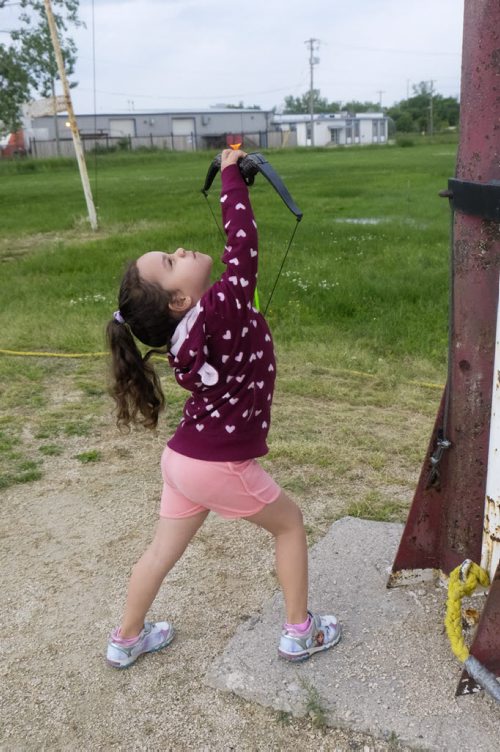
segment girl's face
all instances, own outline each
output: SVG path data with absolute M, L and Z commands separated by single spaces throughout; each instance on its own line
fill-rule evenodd
M 210 286 L 210 278 L 212 267 L 212 258 L 206 254 L 179 248 L 173 253 L 169 253 L 158 251 L 147 252 L 137 260 L 137 267 L 140 277 L 147 282 L 159 285 L 164 289 L 174 294 L 176 300 L 186 301 L 186 310 L 194 306 Z

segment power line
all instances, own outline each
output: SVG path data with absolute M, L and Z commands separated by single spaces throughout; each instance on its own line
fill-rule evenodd
M 186 96 L 169 96 L 154 94 L 142 94 L 127 92 L 118 92 L 101 90 L 97 90 L 98 93 L 114 96 L 122 96 L 137 99 L 154 99 L 169 100 L 218 99 L 226 99 L 246 96 L 246 97 L 279 92 L 288 91 L 292 89 L 297 89 L 305 84 L 302 82 L 297 84 L 270 90 L 243 92 L 228 94 L 198 95 Z M 79 86 L 78 91 L 92 91 L 94 90 Z
M 350 50 L 365 51 L 399 54 L 412 54 L 438 56 L 461 56 L 461 51 L 454 52 L 442 51 L 419 50 L 407 49 L 376 48 L 371 47 L 355 46 L 338 44 L 336 47 Z

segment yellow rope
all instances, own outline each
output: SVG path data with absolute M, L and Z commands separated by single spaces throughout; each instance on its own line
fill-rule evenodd
M 105 352 L 75 353 L 61 353 L 43 352 L 17 351 L 5 349 L 0 349 L 0 354 L 25 357 L 39 357 L 62 358 L 82 358 L 104 356 L 108 354 Z
M 102 357 L 110 354 L 106 352 L 72 353 L 58 353 L 39 351 L 18 351 L 0 348 L 0 354 L 9 356 L 26 357 L 59 358 L 76 359 L 85 358 Z M 384 377 L 380 375 L 355 370 L 343 369 L 334 369 L 332 373 L 339 375 L 357 376 L 374 380 Z M 425 388 L 436 389 L 442 390 L 445 385 L 430 382 L 412 381 L 406 381 L 407 384 Z
M 469 656 L 469 651 L 463 638 L 462 625 L 461 604 L 463 597 L 471 594 L 476 588 L 478 584 L 482 587 L 487 587 L 490 583 L 488 572 L 470 560 L 465 560 L 463 564 L 457 567 L 450 573 L 448 591 L 447 608 L 445 620 L 445 625 L 447 633 L 453 652 L 458 659 L 465 662 Z

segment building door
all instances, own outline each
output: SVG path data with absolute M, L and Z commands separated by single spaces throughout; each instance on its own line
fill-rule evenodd
M 195 118 L 172 118 L 172 124 L 173 148 L 177 150 L 195 150 Z
M 118 138 L 125 137 L 135 137 L 136 134 L 135 119 L 131 118 L 131 119 L 109 119 L 110 135 L 112 137 Z

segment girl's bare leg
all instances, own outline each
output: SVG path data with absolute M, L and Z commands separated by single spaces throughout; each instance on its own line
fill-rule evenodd
M 277 574 L 284 596 L 287 622 L 293 624 L 303 623 L 307 618 L 308 586 L 308 557 L 306 537 L 301 510 L 283 491 L 276 501 L 266 506 L 258 513 L 245 519 L 250 521 L 269 531 L 275 537 L 276 564 Z
M 138 635 L 144 626 L 144 619 L 165 577 L 182 555 L 189 543 L 208 515 L 208 510 L 189 517 L 178 519 L 160 518 L 153 541 L 133 568 L 129 582 L 127 598 L 124 615 L 121 625 L 121 637 L 126 638 Z

